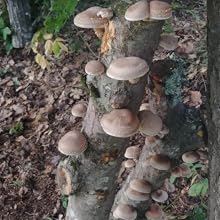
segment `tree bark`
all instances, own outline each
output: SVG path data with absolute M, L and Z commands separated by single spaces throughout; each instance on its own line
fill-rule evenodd
M 14 48 L 21 48 L 25 47 L 26 43 L 30 42 L 32 38 L 32 27 L 30 9 L 29 0 L 6 0 L 7 8 L 9 16 L 11 27 L 13 32 L 12 35 L 12 44 Z
M 208 54 L 209 62 L 208 66 L 209 92 L 209 104 L 210 110 L 208 130 L 209 136 L 209 156 L 210 154 L 209 177 L 209 220 L 216 220 L 220 219 L 220 165 L 220 121 L 220 83 L 220 37 L 219 39 L 220 31 L 220 4 L 219 0 L 209 0 L 208 3 Z

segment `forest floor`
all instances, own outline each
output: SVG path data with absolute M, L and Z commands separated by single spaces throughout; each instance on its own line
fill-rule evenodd
M 89 60 L 93 59 L 100 44 L 92 31 L 77 30 L 69 26 L 64 29 L 62 37 L 67 40 L 69 47 L 69 53 L 63 55 L 60 59 L 53 62 L 50 70 L 41 70 L 34 60 L 34 56 L 28 49 L 12 51 L 10 55 L 0 55 L 0 179 L 0 220 L 39 220 L 43 219 L 47 220 L 64 219 L 67 198 L 61 195 L 56 186 L 55 177 L 57 164 L 64 157 L 57 151 L 57 142 L 62 135 L 73 128 L 81 128 L 81 120 L 74 118 L 71 114 L 71 106 L 80 101 L 88 101 L 88 95 L 81 83 L 81 75 L 84 75 L 84 66 Z M 176 53 L 187 62 L 187 78 L 189 82 L 188 86 L 183 88 L 184 102 L 193 107 L 204 108 L 205 96 L 200 97 L 200 93 L 205 94 L 206 90 L 207 59 L 206 52 L 206 7 L 204 1 L 197 0 L 194 4 L 189 1 L 174 1 L 173 5 L 174 11 L 174 16 L 171 22 L 166 22 L 164 32 L 174 31 L 179 38 L 179 47 Z M 169 219 L 190 219 L 189 214 L 196 205 L 206 205 L 206 197 L 189 197 L 187 193 L 189 188 L 200 176 L 207 178 L 207 162 L 193 169 L 197 171 L 189 178 L 181 178 L 175 181 L 176 191 L 170 195 L 170 199 L 164 207 L 169 214 Z M 155 60 L 169 58 L 172 54 L 159 48 L 155 55 Z

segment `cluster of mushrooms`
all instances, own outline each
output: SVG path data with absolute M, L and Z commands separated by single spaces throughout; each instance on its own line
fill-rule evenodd
M 104 114 L 100 119 L 100 123 L 105 133 L 112 136 L 121 138 L 130 137 L 139 131 L 146 136 L 145 144 L 148 145 L 165 136 L 169 132 L 159 116 L 155 114 L 148 109 L 141 107 L 142 110 L 137 115 L 128 109 L 119 109 L 113 107 L 112 111 Z M 103 74 L 107 73 L 107 76 L 115 80 L 121 80 L 128 81 L 132 84 L 136 83 L 145 75 L 149 72 L 149 67 L 146 61 L 138 57 L 131 56 L 116 59 L 112 61 L 107 70 L 103 64 L 97 60 L 93 60 L 87 63 L 85 67 L 85 71 L 89 76 L 98 77 Z M 158 203 L 164 203 L 168 198 L 168 192 L 172 192 L 176 189 L 169 181 L 165 181 L 163 188 L 152 192 L 152 188 L 151 183 L 144 179 L 131 179 L 128 187 L 125 193 L 129 199 L 138 202 L 149 200 L 150 196 L 154 202 L 145 213 L 146 219 L 160 220 L 164 214 Z M 148 1 L 143 0 L 137 2 L 129 7 L 125 14 L 125 19 L 132 22 L 137 21 L 162 20 L 169 19 L 172 15 L 171 5 L 165 2 L 156 0 Z M 101 33 L 112 17 L 113 13 L 111 9 L 98 7 L 92 7 L 76 15 L 74 19 L 74 24 L 79 27 L 84 28 L 93 28 L 97 33 Z M 64 135 L 60 140 L 58 144 L 58 148 L 61 153 L 67 155 L 72 155 L 77 156 L 81 154 L 87 149 L 88 145 L 86 138 L 81 131 L 73 130 Z M 156 170 L 165 171 L 171 171 L 172 175 L 179 177 L 184 177 L 190 174 L 189 167 L 182 163 L 179 167 L 172 168 L 172 163 L 168 156 L 161 154 L 155 154 L 146 159 L 143 165 L 150 166 Z M 116 219 L 133 220 L 137 219 L 137 213 L 134 207 L 126 204 L 119 203 L 112 213 Z M 128 147 L 124 155 L 127 159 L 124 163 L 125 168 L 132 169 L 136 165 L 141 149 L 137 146 Z M 178 41 L 174 36 L 162 35 L 160 45 L 167 50 L 174 50 Z M 195 151 L 183 153 L 182 160 L 186 163 L 194 163 L 200 160 L 204 156 L 203 152 Z M 87 109 L 86 103 L 76 103 L 72 109 L 72 115 L 76 117 L 85 117 Z

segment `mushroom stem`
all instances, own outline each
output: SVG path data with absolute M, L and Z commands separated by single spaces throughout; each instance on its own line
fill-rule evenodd
M 137 79 L 133 79 L 129 80 L 129 83 L 134 84 L 138 83 L 140 79 L 141 78 L 135 78 Z
M 99 39 L 103 39 L 102 38 L 104 35 L 105 29 L 101 28 L 95 28 L 93 29 L 96 35 Z

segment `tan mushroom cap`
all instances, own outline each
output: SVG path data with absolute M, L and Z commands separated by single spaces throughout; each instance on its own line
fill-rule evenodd
M 74 130 L 67 133 L 59 140 L 58 145 L 58 149 L 62 154 L 69 155 L 78 155 L 84 152 L 87 148 L 87 141 L 85 137 L 80 131 Z
M 184 164 L 179 165 L 181 166 L 176 167 L 172 170 L 171 175 L 177 177 L 186 177 L 191 174 L 191 171 L 189 167 Z
M 68 170 L 61 166 L 59 166 L 57 167 L 56 176 L 56 180 L 59 187 L 62 193 L 62 194 L 66 195 L 70 195 L 73 192 L 72 185 L 71 173 Z
M 126 191 L 126 194 L 128 198 L 134 201 L 145 201 L 149 200 L 149 194 L 145 193 L 141 193 L 132 189 L 129 187 L 128 187 Z
M 125 220 L 135 220 L 137 216 L 137 213 L 135 209 L 129 205 L 123 204 L 119 204 L 116 208 L 113 213 L 113 215 L 115 218 L 119 218 Z
M 139 1 L 132 5 L 128 8 L 125 14 L 125 19 L 129 21 L 138 21 L 145 20 L 150 17 L 150 12 L 149 3 L 147 1 L 143 0 L 141 1 Z
M 182 156 L 182 160 L 186 163 L 195 163 L 199 161 L 200 157 L 198 153 L 193 151 L 191 151 L 184 153 Z
M 104 28 L 104 24 L 106 23 L 106 20 L 98 16 L 97 17 L 97 13 L 101 10 L 101 7 L 94 6 L 96 7 L 92 7 L 78 14 L 74 17 L 74 24 L 79 27 L 84 28 Z
M 145 75 L 149 71 L 149 67 L 145 60 L 142 59 L 138 57 L 126 57 L 122 58 L 119 58 L 113 61 L 112 62 L 107 70 L 107 74 L 110 78 L 118 80 L 131 80 L 139 78 Z
M 182 169 L 179 167 L 174 167 L 176 168 L 172 169 L 171 174 L 172 176 L 177 177 L 181 177 L 182 175 Z
M 87 107 L 86 104 L 82 103 L 79 103 L 75 104 L 72 108 L 71 112 L 74 117 L 85 117 L 87 111 Z
M 163 124 L 161 118 L 150 111 L 148 110 L 143 110 L 145 111 L 140 111 L 138 115 L 139 116 L 140 124 L 139 130 L 143 133 L 150 136 L 154 136 L 158 134 L 162 129 Z
M 98 11 L 97 16 L 101 16 L 103 18 L 111 19 L 113 17 L 113 13 L 112 9 L 108 8 L 101 8 L 99 12 Z
M 146 211 L 145 216 L 146 218 L 153 219 L 160 219 L 160 218 L 163 214 L 163 212 L 161 208 L 158 204 L 152 204 L 149 209 L 150 210 Z
M 159 170 L 163 170 L 165 171 L 170 169 L 171 167 L 171 162 L 168 156 L 160 154 L 155 154 L 157 155 L 151 156 L 150 161 L 150 165 L 154 168 Z
M 164 190 L 171 193 L 175 192 L 176 189 L 174 184 L 173 184 L 168 180 L 170 179 L 166 179 L 163 186 Z
M 182 164 L 178 167 L 180 167 L 182 173 L 182 177 L 186 177 L 190 175 L 191 173 L 191 169 L 187 166 L 188 165 Z
M 170 4 L 166 2 L 154 0 L 152 1 L 150 1 L 150 18 L 156 20 L 165 20 L 170 18 L 171 16 L 172 18 L 172 9 Z
M 164 49 L 170 51 L 171 51 L 175 50 L 178 46 L 178 39 L 175 35 L 171 33 L 172 34 L 162 34 L 160 39 L 159 46 L 160 46 Z
M 104 73 L 105 69 L 104 65 L 100 62 L 96 60 L 92 60 L 88 62 L 85 67 L 85 72 L 89 75 L 100 75 Z
M 139 121 L 136 115 L 129 110 L 127 109 L 115 109 L 110 112 L 105 114 L 102 116 L 100 123 L 102 127 L 105 132 L 106 133 L 112 136 L 119 137 L 129 137 L 136 133 L 139 127 Z
M 151 195 L 152 199 L 157 202 L 162 203 L 163 203 L 168 199 L 168 195 L 166 191 L 160 189 L 156 191 L 154 191 Z
M 150 109 L 150 107 L 149 103 L 142 103 L 139 109 L 139 111 L 148 110 Z
M 130 185 L 129 185 L 131 189 L 141 193 L 150 193 L 152 189 L 152 187 L 150 183 L 142 179 L 133 179 L 130 183 Z
M 140 147 L 137 145 L 135 146 L 131 146 L 126 149 L 124 156 L 129 159 L 138 159 L 139 156 L 141 151 Z
M 124 163 L 125 168 L 130 168 L 135 167 L 136 164 L 134 160 L 128 159 L 130 160 L 126 160 Z

